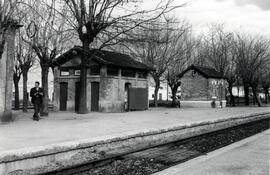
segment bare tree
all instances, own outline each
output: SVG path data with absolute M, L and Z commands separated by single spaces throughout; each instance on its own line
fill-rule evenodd
M 42 86 L 44 90 L 44 95 L 42 107 L 42 111 L 41 115 L 45 116 L 48 115 L 48 100 L 49 102 L 48 93 L 48 79 L 49 69 L 53 67 L 52 63 L 55 58 L 65 49 L 65 44 L 69 39 L 72 35 L 68 34 L 65 27 L 66 23 L 64 8 L 60 16 L 56 8 L 56 1 L 52 0 L 46 1 L 38 0 L 31 3 L 31 11 L 30 15 L 25 18 L 27 18 L 26 22 L 27 32 L 27 38 L 24 38 L 24 41 L 28 43 L 31 47 L 36 55 L 39 61 L 41 69 Z
M 167 68 L 165 75 L 167 81 L 172 93 L 172 102 L 171 106 L 174 107 L 176 106 L 176 96 L 179 86 L 180 88 L 181 82 L 178 75 L 187 68 L 193 56 L 193 52 L 195 47 L 196 47 L 196 42 L 192 35 L 192 33 L 190 27 L 185 23 L 184 22 L 180 30 L 184 31 L 184 33 L 179 33 L 182 35 L 181 36 L 177 42 L 178 43 L 170 43 L 171 47 L 175 46 L 175 50 L 176 54 L 175 53 L 174 57 Z M 179 38 L 176 35 L 175 38 Z
M 14 63 L 15 61 L 15 64 L 13 70 L 13 81 L 15 93 L 14 105 L 14 109 L 17 110 L 19 109 L 20 102 L 19 99 L 19 82 L 21 78 L 22 72 L 21 68 L 19 64 L 19 60 L 17 59 L 20 59 L 17 54 Z
M 234 34 L 231 32 L 226 32 L 223 25 L 213 25 L 210 29 L 209 33 L 204 39 L 204 46 L 205 50 L 204 55 L 207 60 L 207 64 L 211 67 L 215 68 L 217 71 L 221 72 L 223 76 L 227 78 L 228 86 L 228 90 L 230 94 L 230 104 L 235 107 L 235 103 L 234 96 L 232 90 L 233 86 L 236 81 L 236 77 L 235 70 L 236 69 L 235 62 L 235 58 L 237 54 L 236 50 L 233 47 L 234 38 Z
M 77 32 L 83 48 L 85 51 L 89 49 L 89 47 L 98 47 L 93 45 L 93 43 L 100 48 L 114 44 L 120 42 L 116 39 L 122 35 L 142 24 L 157 18 L 163 14 L 171 11 L 176 8 L 182 6 L 172 6 L 173 0 L 160 1 L 157 6 L 151 9 L 143 9 L 138 6 L 139 0 L 127 1 L 129 0 L 111 0 L 113 1 L 103 0 L 98 1 L 90 0 L 64 0 L 68 6 L 71 13 L 70 21 L 68 20 Z M 80 91 L 80 98 L 79 113 L 87 113 L 86 100 L 86 63 L 86 56 L 82 57 L 81 65 L 80 84 L 81 82 Z
M 27 89 L 28 73 L 30 69 L 33 65 L 35 60 L 35 55 L 33 50 L 31 46 L 24 41 L 25 35 L 26 35 L 24 31 L 20 30 L 22 31 L 19 31 L 17 36 L 16 39 L 16 53 L 17 63 L 16 65 L 18 66 L 21 73 L 23 77 L 23 112 L 27 112 L 28 106 L 28 94 Z
M 193 53 L 192 59 L 190 63 L 191 64 L 202 66 L 209 66 L 208 59 L 207 60 L 208 54 L 208 52 L 207 43 L 205 39 L 205 37 L 204 35 L 200 35 L 195 38 L 195 43 L 196 43 L 194 48 Z
M 265 103 L 268 104 L 268 101 L 270 97 L 269 93 L 270 83 L 270 63 L 267 64 L 263 66 L 265 67 L 262 70 L 263 73 L 262 76 L 261 84 L 264 91 L 265 97 Z
M 249 106 L 249 87 L 253 88 L 252 89 L 253 95 L 259 107 L 260 105 L 261 107 L 261 102 L 258 96 L 257 92 L 259 83 L 261 80 L 263 74 L 264 74 L 262 70 L 264 65 L 269 64 L 269 58 L 270 56 L 269 51 L 270 45 L 269 41 L 261 37 L 254 37 L 242 35 L 238 35 L 237 37 L 237 41 L 234 46 L 236 47 L 237 51 L 236 66 L 237 64 L 237 73 L 241 78 L 244 86 L 245 96 L 245 104 Z
M 162 20 L 161 18 L 157 20 L 149 23 L 148 24 L 138 28 L 130 33 L 126 39 L 126 43 L 128 43 L 126 48 L 129 49 L 130 54 L 135 58 L 148 65 L 152 66 L 157 70 L 149 72 L 154 80 L 155 87 L 154 94 L 154 104 L 157 108 L 158 104 L 158 100 L 157 96 L 160 88 L 161 82 L 165 78 L 165 74 L 169 65 L 177 56 L 182 51 L 177 48 L 178 42 L 181 38 L 184 33 L 185 28 L 177 28 L 176 26 L 177 22 L 173 19 L 168 19 Z
M 18 23 L 13 19 L 14 17 L 15 12 L 16 14 L 17 7 L 20 1 L 18 0 L 3 0 L 1 1 L 0 2 L 0 60 L 2 57 L 2 55 L 4 51 L 4 48 L 6 40 L 6 32 L 12 27 Z

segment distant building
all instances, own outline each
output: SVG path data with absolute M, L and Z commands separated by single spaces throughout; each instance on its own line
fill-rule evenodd
M 172 93 L 171 95 L 171 90 L 167 83 L 167 81 L 163 81 L 160 83 L 160 87 L 158 93 L 158 100 L 161 101 L 165 101 L 170 100 L 168 101 L 172 100 L 171 97 Z M 154 95 L 155 85 L 154 81 L 152 77 L 150 77 L 149 94 L 149 100 L 154 100 Z
M 148 95 L 149 71 L 153 70 L 153 68 L 149 67 L 144 64 L 134 60 L 130 56 L 115 52 L 100 50 L 89 50 L 85 52 L 81 47 L 76 46 L 56 59 L 54 63 L 55 67 L 54 72 L 54 110 L 62 110 L 77 111 L 79 106 L 80 72 L 81 57 L 85 54 L 88 59 L 87 66 L 87 107 L 89 111 L 112 112 L 122 112 L 128 110 L 143 110 L 148 109 Z
M 226 105 L 226 80 L 222 75 L 221 73 L 216 71 L 216 70 L 211 68 L 192 65 L 189 67 L 178 76 L 181 78 L 181 106 L 194 107 L 211 107 L 212 100 L 213 100 L 217 101 L 215 102 L 216 106 L 218 106 L 225 107 Z

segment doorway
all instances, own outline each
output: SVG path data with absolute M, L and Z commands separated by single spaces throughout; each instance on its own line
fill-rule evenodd
M 80 82 L 76 82 L 75 85 L 75 111 L 77 112 L 79 110 L 79 106 L 80 94 Z
M 61 82 L 60 85 L 60 111 L 66 111 L 67 109 L 67 102 L 68 90 L 67 92 L 68 87 L 68 83 L 64 82 Z
M 131 83 L 125 83 L 125 91 L 124 96 L 125 94 L 124 99 L 125 105 L 124 103 L 125 107 L 124 105 L 125 111 L 128 111 L 129 109 L 129 90 L 131 86 Z
M 99 111 L 99 82 L 91 82 L 91 111 Z

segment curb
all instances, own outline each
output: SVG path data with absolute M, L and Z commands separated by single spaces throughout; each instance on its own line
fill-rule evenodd
M 247 115 L 233 116 L 230 118 L 206 122 L 196 123 L 188 125 L 176 126 L 157 130 L 153 130 L 131 134 L 125 136 L 113 137 L 109 139 L 94 141 L 90 139 L 62 143 L 39 147 L 37 147 L 0 152 L 0 174 L 16 173 L 19 174 L 35 174 L 44 173 L 84 164 L 102 160 L 134 152 L 167 143 L 176 141 L 227 128 L 263 119 L 270 118 L 270 112 L 265 112 L 263 113 L 256 113 Z

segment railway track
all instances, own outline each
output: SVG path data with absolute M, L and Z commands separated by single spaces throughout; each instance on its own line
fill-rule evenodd
M 145 175 L 154 173 L 165 169 L 169 167 L 199 156 L 243 139 L 261 132 L 270 128 L 270 118 L 261 120 L 257 121 L 240 125 L 222 130 L 217 131 L 182 140 L 171 143 L 166 144 L 157 146 L 136 152 L 125 155 L 119 155 L 113 158 L 95 162 L 93 163 L 85 164 L 56 171 L 52 172 L 46 173 L 46 175 L 67 175 L 71 174 L 80 175 L 126 175 L 124 174 L 133 175 Z

